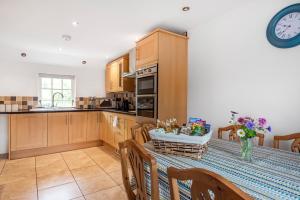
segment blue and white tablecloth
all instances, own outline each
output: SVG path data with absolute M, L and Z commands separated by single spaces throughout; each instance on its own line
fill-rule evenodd
M 224 177 L 233 183 L 242 190 L 247 193 L 255 199 L 264 200 L 264 199 L 285 200 L 300 200 L 300 154 L 286 151 L 278 150 L 266 147 L 254 147 L 253 160 L 250 162 L 242 161 L 240 158 L 240 147 L 239 143 L 216 139 L 212 139 L 209 143 L 209 150 L 201 160 L 194 160 L 187 158 L 170 155 L 164 155 L 154 152 L 153 147 L 150 143 L 145 144 L 145 148 L 156 158 L 158 166 L 160 199 L 170 199 L 169 191 L 169 187 L 166 169 L 171 166 L 184 169 L 191 168 L 203 168 L 214 172 Z M 179 187 L 180 189 L 181 199 L 190 199 L 190 181 L 186 182 L 180 182 Z M 149 174 L 146 175 L 148 184 L 150 184 Z

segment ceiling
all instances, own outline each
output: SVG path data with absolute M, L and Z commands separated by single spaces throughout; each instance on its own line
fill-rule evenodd
M 180 32 L 185 32 L 200 24 L 221 16 L 228 11 L 238 6 L 243 1 L 237 0 L 125 0 L 33 0 L 0 0 L 0 59 L 5 59 L 17 61 L 66 66 L 77 67 L 96 67 L 103 66 L 109 60 L 126 52 L 135 46 L 135 41 L 148 32 L 158 27 L 166 28 L 173 31 Z M 65 41 L 61 38 L 64 33 L 72 36 L 71 41 Z M 183 6 L 190 6 L 190 11 L 186 12 L 181 11 Z M 26 52 L 28 56 L 24 58 L 20 56 L 21 52 Z M 72 24 L 75 20 L 79 23 L 76 28 Z M 88 62 L 84 65 L 80 63 L 84 60 Z

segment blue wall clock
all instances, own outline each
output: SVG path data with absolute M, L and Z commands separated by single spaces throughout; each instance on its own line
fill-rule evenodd
M 283 9 L 276 14 L 271 20 L 267 28 L 267 38 L 270 43 L 275 46 L 279 48 L 289 48 L 294 47 L 300 44 L 300 3 L 298 3 L 289 6 Z

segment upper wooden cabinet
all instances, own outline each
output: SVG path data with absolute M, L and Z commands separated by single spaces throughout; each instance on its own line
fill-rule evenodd
M 106 90 L 107 93 L 114 92 L 121 92 L 128 91 L 130 92 L 135 91 L 134 79 L 128 78 L 123 78 L 122 76 L 124 72 L 129 72 L 129 55 L 127 54 L 107 64 L 106 69 L 106 74 L 105 78 L 106 78 L 105 82 Z
M 86 142 L 87 138 L 87 112 L 70 112 L 69 115 L 69 143 L 72 144 L 77 143 Z
M 10 137 L 10 147 L 12 151 L 24 150 L 29 149 L 45 147 L 47 146 L 47 114 L 12 114 L 11 117 L 10 121 L 11 125 L 10 130 L 11 130 Z
M 68 117 L 68 113 L 62 112 L 64 113 L 48 113 L 48 146 L 53 146 L 64 145 L 69 143 L 69 136 L 68 132 L 69 126 Z
M 158 37 L 159 33 L 158 32 L 154 32 L 154 33 L 149 35 L 141 40 L 137 42 L 136 47 L 136 68 L 139 69 L 144 67 L 147 65 L 153 64 L 158 62 Z
M 87 118 L 88 116 L 87 125 L 87 141 L 93 141 L 100 140 L 100 121 L 101 119 L 100 112 L 88 112 Z
M 136 61 L 137 69 L 147 67 L 153 64 L 158 64 L 158 119 L 165 120 L 173 117 L 177 119 L 180 124 L 187 122 L 187 101 L 188 55 L 188 37 L 160 29 L 157 29 L 137 42 L 136 47 Z

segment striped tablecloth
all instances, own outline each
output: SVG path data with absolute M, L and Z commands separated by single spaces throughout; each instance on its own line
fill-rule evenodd
M 171 166 L 184 169 L 189 168 L 204 168 L 219 174 L 232 182 L 238 187 L 256 199 L 293 200 L 300 200 L 300 154 L 286 151 L 278 150 L 266 147 L 255 147 L 253 153 L 253 158 L 252 162 L 245 162 L 240 159 L 240 147 L 239 143 L 216 139 L 212 139 L 209 144 L 208 153 L 199 161 L 187 158 L 170 155 L 164 155 L 154 152 L 153 147 L 150 143 L 145 144 L 146 149 L 156 158 L 158 164 L 160 199 L 170 199 L 168 182 L 166 170 Z M 181 199 L 190 199 L 190 182 L 181 182 L 179 185 L 181 195 Z M 147 181 L 149 184 L 149 173 L 148 175 Z

